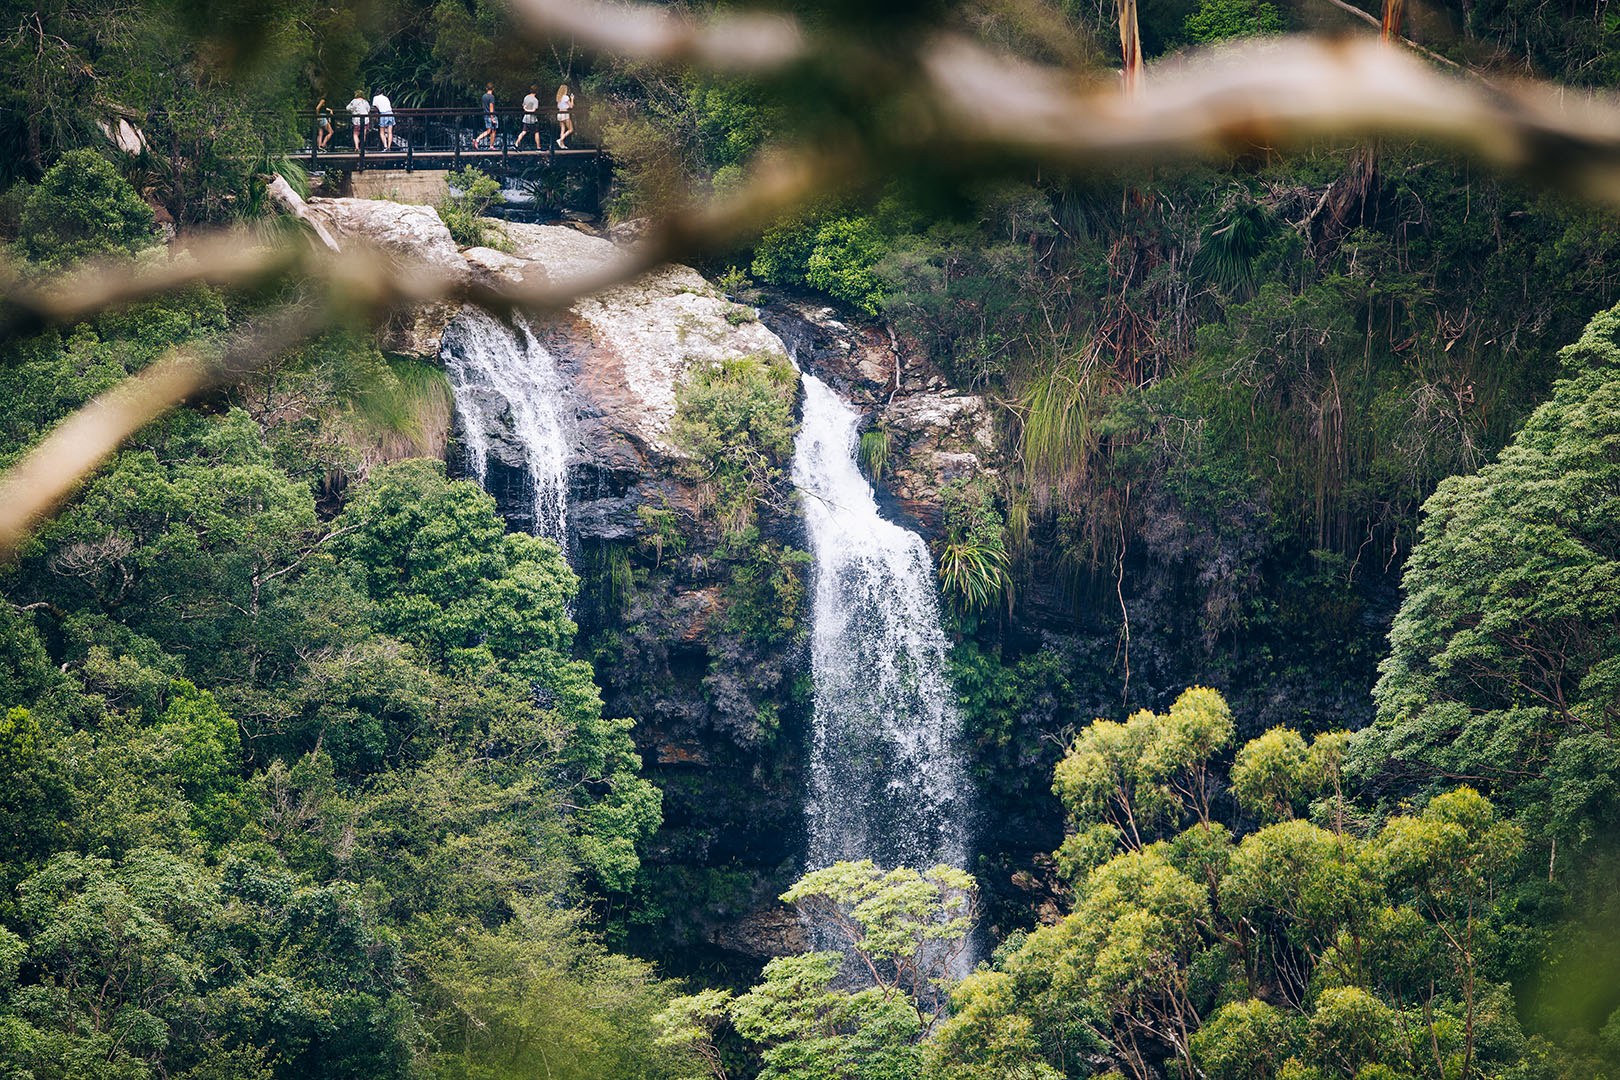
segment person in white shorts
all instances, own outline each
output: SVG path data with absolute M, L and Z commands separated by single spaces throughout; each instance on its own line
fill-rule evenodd
M 356 153 L 360 150 L 365 134 L 370 105 L 362 90 L 356 89 L 354 97 L 346 107 L 351 116 L 351 120 L 353 128 L 353 143 Z
M 522 110 L 521 131 L 514 144 L 515 148 L 521 149 L 524 139 L 531 136 L 534 150 L 539 150 L 539 121 L 538 112 L 540 103 L 538 97 L 538 85 L 531 85 L 528 94 L 522 99 Z
M 559 86 L 556 96 L 557 114 L 557 120 L 559 124 L 559 132 L 556 143 L 557 148 L 567 149 L 566 139 L 575 132 L 571 116 L 574 105 L 574 99 L 566 83 Z

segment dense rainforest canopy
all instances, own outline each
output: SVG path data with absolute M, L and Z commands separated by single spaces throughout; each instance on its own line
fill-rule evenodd
M 792 865 L 780 881 L 716 852 L 692 791 L 658 771 L 642 709 L 660 688 L 625 690 L 663 581 L 686 559 L 719 576 L 703 695 L 733 703 L 707 737 L 756 763 L 798 754 L 812 561 L 792 528 L 799 379 L 785 358 L 752 351 L 700 369 L 668 407 L 681 480 L 706 492 L 699 515 L 643 504 L 632 540 L 573 551 L 510 526 L 443 445 L 453 402 L 441 368 L 392 351 L 357 317 L 144 424 L 0 565 L 0 1079 L 554 1078 L 1436 1080 L 1620 1077 L 1620 518 L 1620 317 L 1615 214 L 1423 143 L 1324 137 L 1289 155 L 1264 146 L 1198 165 L 1119 164 L 1081 171 L 919 158 L 694 256 L 742 324 L 779 297 L 809 297 L 993 412 L 994 465 L 941 487 L 930 528 L 964 754 L 977 784 L 977 854 L 968 866 Z M 513 103 L 532 84 L 578 86 L 583 136 L 612 156 L 603 225 L 655 218 L 689 198 L 735 194 L 780 140 L 880 139 L 898 125 L 828 70 L 723 75 L 536 38 L 501 1 L 0 3 L 0 280 L 19 293 L 93 264 L 132 274 L 165 264 L 168 243 L 219 225 L 301 242 L 266 190 L 277 174 L 303 193 L 322 183 L 288 160 L 314 103 L 385 90 L 398 107 L 475 104 L 486 80 Z M 780 8 L 868 65 L 874 41 L 912 41 L 924 26 L 1109 81 L 1122 9 L 1149 62 L 1228 40 L 1366 29 L 1335 0 L 1151 0 L 1141 3 L 791 4 Z M 74 412 L 181 345 L 218 358 L 243 327 L 321 286 L 281 276 L 246 287 L 199 283 L 79 318 L 31 321 L 0 305 L 0 469 L 12 467 Z M 1378 10 L 1440 67 L 1607 90 L 1620 81 L 1617 24 L 1602 7 L 1476 2 Z M 816 929 L 765 964 L 713 959 L 694 930 L 707 910 L 756 902 L 779 895 Z M 483 210 L 498 186 L 467 178 L 439 213 L 462 244 L 503 242 Z M 883 420 L 859 431 L 860 467 L 882 490 L 906 447 Z M 757 766 L 731 812 L 798 797 L 793 769 Z M 143 136 L 132 152 L 110 137 L 122 119 Z

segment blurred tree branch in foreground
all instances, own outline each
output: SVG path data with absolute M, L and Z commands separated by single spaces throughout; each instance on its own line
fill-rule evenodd
M 470 284 L 357 244 L 335 253 L 294 236 L 276 242 L 246 241 L 241 233 L 201 235 L 175 247 L 166 264 L 132 273 L 127 263 L 92 265 L 54 283 L 25 280 L 18 269 L 0 264 L 0 338 L 11 339 L 199 283 L 263 294 L 283 289 L 304 299 L 240 332 L 217 358 L 179 350 L 82 408 L 0 477 L 0 557 L 16 550 L 34 523 L 49 513 L 128 436 L 164 411 L 212 387 L 242 379 L 275 356 L 331 328 L 443 299 L 479 305 L 496 312 L 552 313 L 595 291 L 632 279 L 663 263 L 728 249 L 820 199 L 866 195 L 894 176 L 921 176 L 947 185 L 1024 173 L 1035 167 L 1105 171 L 1137 164 L 1288 149 L 1327 137 L 1407 137 L 1435 142 L 1543 184 L 1604 204 L 1620 205 L 1620 102 L 1534 81 L 1494 82 L 1448 74 L 1371 36 L 1337 42 L 1295 37 L 1194 51 L 1150 70 L 1134 92 L 1124 93 L 1118 79 L 1031 62 L 940 29 L 939 12 L 904 4 L 844 12 L 813 34 L 785 15 L 731 12 L 703 20 L 655 6 L 581 3 L 577 0 L 511 0 L 517 26 L 533 39 L 568 38 L 585 47 L 650 64 L 737 74 L 802 88 L 804 98 L 834 103 L 839 123 L 807 123 L 796 141 L 766 150 L 739 189 L 713 200 L 689 199 L 651 222 L 642 240 L 613 263 L 575 279 L 500 285 Z

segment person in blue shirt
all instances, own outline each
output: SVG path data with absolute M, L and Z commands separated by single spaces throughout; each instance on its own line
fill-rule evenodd
M 482 108 L 484 123 L 484 128 L 474 140 L 475 148 L 485 138 L 489 138 L 489 148 L 493 150 L 498 129 L 498 120 L 495 113 L 495 99 L 493 83 L 487 83 L 485 92 L 482 97 Z

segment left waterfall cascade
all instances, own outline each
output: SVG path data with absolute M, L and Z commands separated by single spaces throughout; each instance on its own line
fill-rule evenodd
M 531 325 L 520 318 L 510 326 L 475 308 L 461 312 L 445 331 L 440 353 L 452 388 L 470 472 L 487 487 L 492 453 L 498 440 L 520 447 L 532 499 L 531 531 L 567 547 L 568 468 L 570 449 L 566 386 L 551 352 L 539 341 Z

